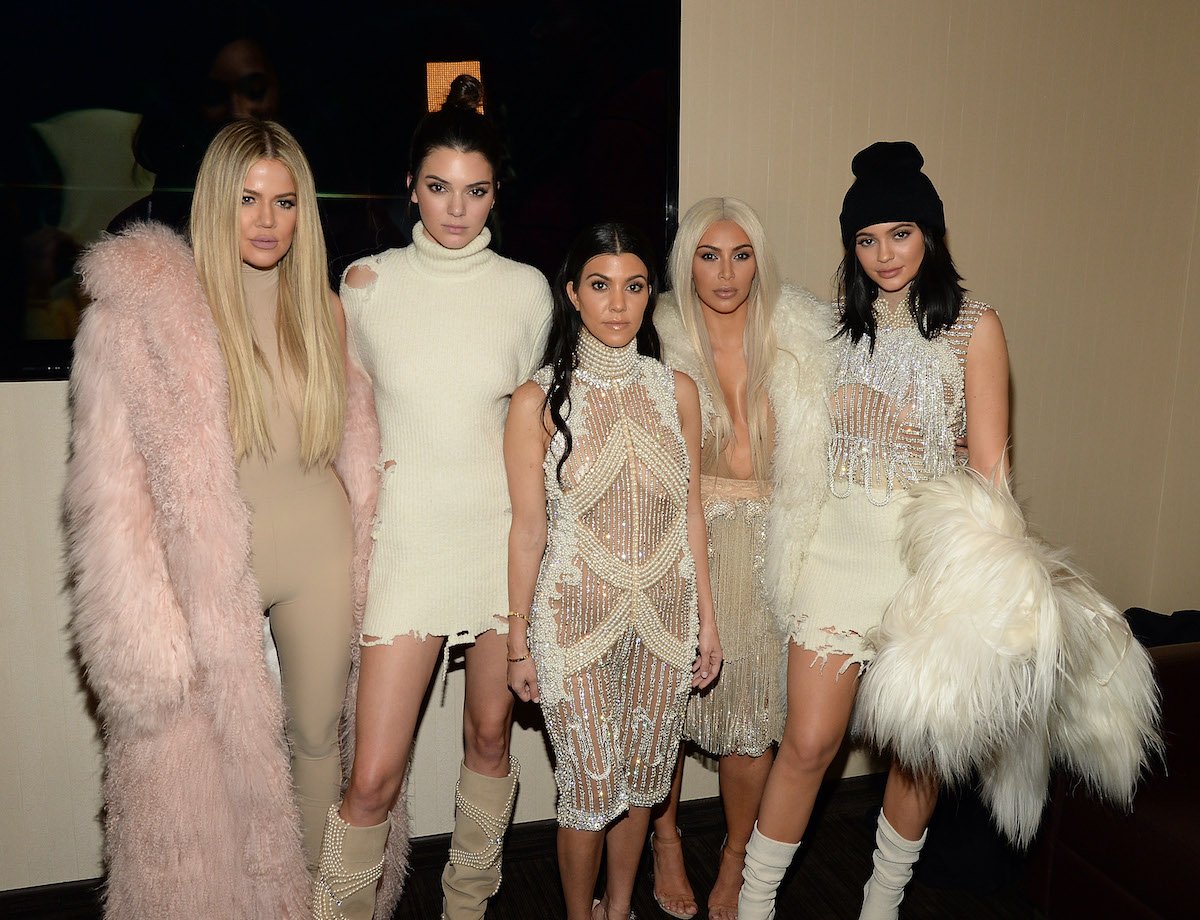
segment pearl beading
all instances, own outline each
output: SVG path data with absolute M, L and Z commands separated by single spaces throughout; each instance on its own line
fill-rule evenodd
M 611 349 L 584 331 L 578 349 L 567 418 L 574 444 L 559 485 L 556 468 L 565 442 L 559 433 L 551 441 L 544 464 L 549 523 L 547 544 L 531 613 L 530 646 L 538 671 L 544 717 L 555 753 L 560 825 L 597 831 L 630 806 L 655 804 L 669 788 L 690 682 L 698 628 L 694 565 L 687 543 L 686 512 L 690 463 L 679 426 L 673 372 L 654 360 L 637 355 L 635 346 Z M 543 371 L 535 378 L 545 389 L 550 377 Z
M 334 804 L 329 807 L 319 863 L 319 874 L 314 886 L 314 920 L 347 920 L 341 909 L 345 900 L 364 888 L 377 884 L 382 875 L 384 861 L 382 856 L 378 863 L 364 870 L 352 871 L 343 862 L 343 847 L 349 824 L 339 817 L 338 806 Z
M 500 868 L 504 836 L 508 826 L 514 804 L 520 772 L 520 762 L 510 753 L 509 794 L 500 816 L 494 816 L 480 808 L 462 795 L 461 783 L 456 783 L 455 806 L 459 813 L 477 823 L 488 840 L 487 846 L 479 852 L 473 852 L 451 846 L 448 861 L 453 864 L 465 866 L 481 871 Z M 498 872 L 496 887 L 490 896 L 494 896 L 499 890 L 503 876 Z

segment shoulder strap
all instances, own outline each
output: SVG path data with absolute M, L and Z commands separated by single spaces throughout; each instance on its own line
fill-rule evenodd
M 964 300 L 958 318 L 955 323 L 941 333 L 953 350 L 959 362 L 960 367 L 965 367 L 968 348 L 976 325 L 983 313 L 990 308 L 987 304 L 969 300 Z

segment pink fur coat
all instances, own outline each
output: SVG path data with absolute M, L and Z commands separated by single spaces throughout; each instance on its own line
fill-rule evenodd
M 228 419 L 226 374 L 215 328 L 187 246 L 172 230 L 149 223 L 98 244 L 83 258 L 82 271 L 91 300 L 76 340 L 71 382 L 73 421 L 65 510 L 74 602 L 72 635 L 103 722 L 105 753 L 106 917 L 112 920 L 158 917 L 219 917 L 243 920 L 298 920 L 309 916 L 309 879 L 302 854 L 299 812 L 292 796 L 282 701 L 263 661 L 261 596 L 250 565 L 251 515 L 240 494 Z M 379 436 L 370 384 L 360 368 L 349 368 L 346 433 L 335 465 L 350 497 L 355 536 L 354 581 L 356 619 L 361 622 L 378 479 Z M 409 842 L 403 803 L 395 811 L 379 914 L 389 917 L 402 883 Z M 353 726 L 353 692 L 348 693 L 347 724 Z M 350 686 L 357 682 L 357 642 Z

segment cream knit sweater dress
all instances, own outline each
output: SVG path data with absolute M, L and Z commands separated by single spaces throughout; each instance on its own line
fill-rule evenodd
M 486 229 L 464 249 L 448 250 L 426 236 L 420 222 L 413 230 L 413 245 L 358 261 L 377 276 L 363 288 L 341 285 L 350 345 L 373 382 L 381 435 L 383 478 L 378 504 L 367 603 L 360 640 L 364 645 L 389 644 L 398 636 L 449 636 L 449 644 L 472 644 L 477 635 L 491 629 L 507 633 L 507 540 L 511 515 L 502 450 L 503 430 L 511 394 L 539 365 L 550 320 L 551 298 L 547 282 L 536 268 L 503 258 L 487 248 L 491 233 Z

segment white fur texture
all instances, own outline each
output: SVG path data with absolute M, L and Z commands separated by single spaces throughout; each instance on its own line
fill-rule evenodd
M 1072 565 L 1063 552 L 1028 534 L 1022 512 L 1004 482 L 995 486 L 967 469 L 912 488 L 912 500 L 902 514 L 901 552 L 912 575 L 893 600 L 874 639 L 880 651 L 861 682 L 854 731 L 879 747 L 889 749 L 910 769 L 933 773 L 952 785 L 979 776 L 984 798 L 998 827 L 1018 845 L 1027 845 L 1037 829 L 1045 799 L 1051 762 L 1062 764 L 1112 800 L 1128 803 L 1149 752 L 1157 749 L 1158 697 L 1147 654 L 1132 636 L 1123 618 Z

